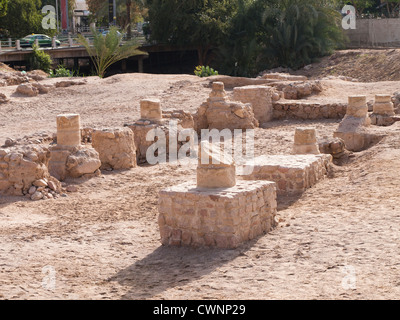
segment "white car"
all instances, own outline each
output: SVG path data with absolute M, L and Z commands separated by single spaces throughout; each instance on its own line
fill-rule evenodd
M 105 30 L 107 31 L 103 31 L 102 34 L 104 36 L 105 36 L 111 31 L 109 30 Z M 117 30 L 117 34 L 119 37 L 123 37 L 123 35 L 118 31 Z

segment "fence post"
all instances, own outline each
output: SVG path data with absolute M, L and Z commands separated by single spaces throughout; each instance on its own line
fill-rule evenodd
M 1 41 L 0 39 L 0 54 L 2 52 Z
M 20 44 L 20 40 L 16 40 L 16 50 L 21 50 Z
M 52 47 L 53 49 L 56 48 L 56 38 L 57 37 L 53 36 L 52 41 Z
M 12 47 L 12 39 L 10 38 L 8 38 L 8 46 L 11 47 Z
M 71 36 L 69 35 L 68 37 L 69 47 L 72 47 L 73 45 L 73 40 Z
M 39 47 L 39 41 L 36 37 L 35 41 L 35 45 Z

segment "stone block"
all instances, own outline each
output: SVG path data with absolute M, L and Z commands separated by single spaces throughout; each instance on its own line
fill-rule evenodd
M 256 157 L 249 165 L 253 166 L 253 170 L 251 174 L 241 174 L 240 177 L 244 180 L 264 180 L 276 182 L 277 186 L 277 195 L 283 195 L 300 194 L 310 188 L 327 175 L 328 166 L 332 159 L 332 155 L 322 154 L 315 155 L 309 154 L 305 155 L 268 155 Z M 246 172 L 246 165 L 243 171 Z
M 239 181 L 235 187 L 218 189 L 198 188 L 195 183 L 189 182 L 162 190 L 159 195 L 159 225 L 162 245 L 203 247 L 202 246 L 232 249 L 247 241 L 255 238 L 269 231 L 276 226 L 275 218 L 277 205 L 275 183 L 264 181 L 251 182 Z M 250 198 L 253 203 L 253 196 L 257 197 L 255 210 L 246 211 L 247 203 L 239 200 L 243 198 Z M 182 205 L 179 209 L 174 205 L 180 201 Z
M 62 114 L 57 116 L 57 145 L 61 147 L 72 147 L 77 146 L 81 144 L 80 118 L 80 115 L 76 114 Z
M 318 154 L 320 153 L 316 137 L 316 132 L 315 128 L 296 128 L 295 133 L 294 140 L 293 153 L 296 154 Z
M 161 103 L 159 99 L 144 99 L 140 101 L 140 103 L 141 119 L 153 121 L 158 121 L 162 119 L 162 116 Z
M 92 147 L 98 152 L 101 163 L 101 169 L 106 169 L 111 168 L 116 170 L 121 169 L 128 169 L 136 166 L 136 150 L 133 131 L 128 128 L 119 128 L 117 129 L 112 129 L 94 130 L 92 134 Z
M 251 103 L 253 109 L 254 115 L 260 124 L 268 122 L 272 120 L 272 96 L 275 92 L 274 88 L 267 86 L 258 86 L 252 85 L 254 86 L 235 87 L 233 91 L 233 100 L 238 101 L 245 103 Z

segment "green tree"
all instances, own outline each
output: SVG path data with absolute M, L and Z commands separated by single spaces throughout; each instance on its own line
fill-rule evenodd
M 238 9 L 231 19 L 226 36 L 224 40 L 218 49 L 217 64 L 220 69 L 224 74 L 228 74 L 236 76 L 254 76 L 258 70 L 258 60 L 262 50 L 260 44 L 262 36 L 266 34 L 263 31 L 263 13 L 266 9 L 266 3 L 256 2 L 249 0 L 238 0 Z
M 144 7 L 144 0 L 116 0 L 117 12 L 117 24 L 123 29 L 127 29 L 127 38 L 130 39 L 131 37 L 131 28 L 132 24 L 139 21 L 143 19 Z M 96 21 L 101 24 L 108 25 L 108 4 L 109 4 L 108 0 L 87 0 L 88 7 L 91 14 L 92 21 Z
M 185 1 L 175 0 L 149 0 L 147 3 L 151 34 L 151 39 L 163 43 L 167 43 L 184 47 L 192 47 L 197 49 L 199 64 L 206 65 L 210 63 L 213 57 L 212 53 L 224 41 L 230 22 L 230 20 L 237 10 L 237 0 L 189 0 Z
M 0 28 L 6 31 L 10 37 L 23 37 L 29 34 L 36 33 L 40 33 L 53 34 L 55 30 L 44 30 L 42 27 L 42 22 L 43 16 L 41 12 L 42 6 L 41 0 L 13 0 L 8 2 L 8 9 L 6 15 L 0 18 Z
M 266 16 L 265 33 L 261 43 L 264 48 L 264 59 L 270 67 L 281 66 L 295 68 L 303 66 L 312 62 L 315 58 L 327 55 L 342 44 L 344 40 L 342 31 L 340 26 L 342 17 L 336 10 L 325 5 L 326 1 L 318 0 L 284 0 L 276 3 L 270 9 Z
M 44 71 L 48 73 L 51 71 L 52 61 L 50 55 L 48 54 L 44 51 L 39 49 L 39 47 L 35 45 L 33 45 L 33 50 L 30 56 L 28 61 L 30 70 L 35 70 L 39 69 Z
M 7 11 L 7 7 L 8 3 L 9 0 L 0 0 L 0 17 L 4 16 L 5 15 Z
M 367 9 L 372 8 L 375 4 L 376 1 L 372 0 L 352 0 L 348 1 L 341 1 L 341 3 L 342 7 L 347 4 L 349 4 L 355 7 L 357 16 L 358 15 L 360 15 Z
M 108 67 L 114 63 L 132 56 L 148 54 L 139 50 L 138 51 L 138 46 L 135 41 L 132 41 L 121 44 L 121 37 L 118 35 L 116 27 L 111 27 L 110 31 L 106 36 L 92 28 L 93 40 L 93 44 L 92 46 L 84 36 L 80 35 L 78 37 L 79 42 L 86 48 L 94 64 L 98 76 L 103 78 Z

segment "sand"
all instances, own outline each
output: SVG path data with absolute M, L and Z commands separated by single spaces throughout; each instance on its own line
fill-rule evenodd
M 279 201 L 278 226 L 275 230 L 234 250 L 171 248 L 161 246 L 157 218 L 158 190 L 195 178 L 195 168 L 168 164 L 145 166 L 123 171 L 104 171 L 100 177 L 66 181 L 79 187 L 79 191 L 64 198 L 35 202 L 18 197 L 0 197 L 0 299 L 282 299 L 399 299 L 400 289 L 400 123 L 387 129 L 388 136 L 370 149 L 356 154 L 351 163 L 340 167 L 334 166 L 331 175 L 297 198 L 284 198 Z M 104 79 L 89 77 L 86 85 L 57 89 L 49 94 L 31 98 L 14 95 L 16 86 L 0 88 L 10 99 L 9 103 L 0 105 L 0 143 L 8 137 L 15 139 L 32 134 L 51 134 L 56 132 L 56 114 L 75 112 L 80 114 L 83 127 L 101 128 L 120 127 L 139 118 L 139 99 L 158 97 L 164 110 L 181 109 L 193 112 L 207 99 L 210 89 L 208 80 L 186 75 L 123 74 Z M 264 129 L 256 129 L 256 155 L 290 153 L 296 126 L 316 127 L 319 137 L 330 136 L 338 126 L 339 120 L 318 121 L 273 121 Z M 349 94 L 366 94 L 370 100 L 377 93 L 392 93 L 400 88 L 400 82 L 355 83 L 338 80 L 323 80 L 324 94 L 309 100 L 346 102 Z M 52 83 L 61 79 L 48 79 L 43 83 Z

